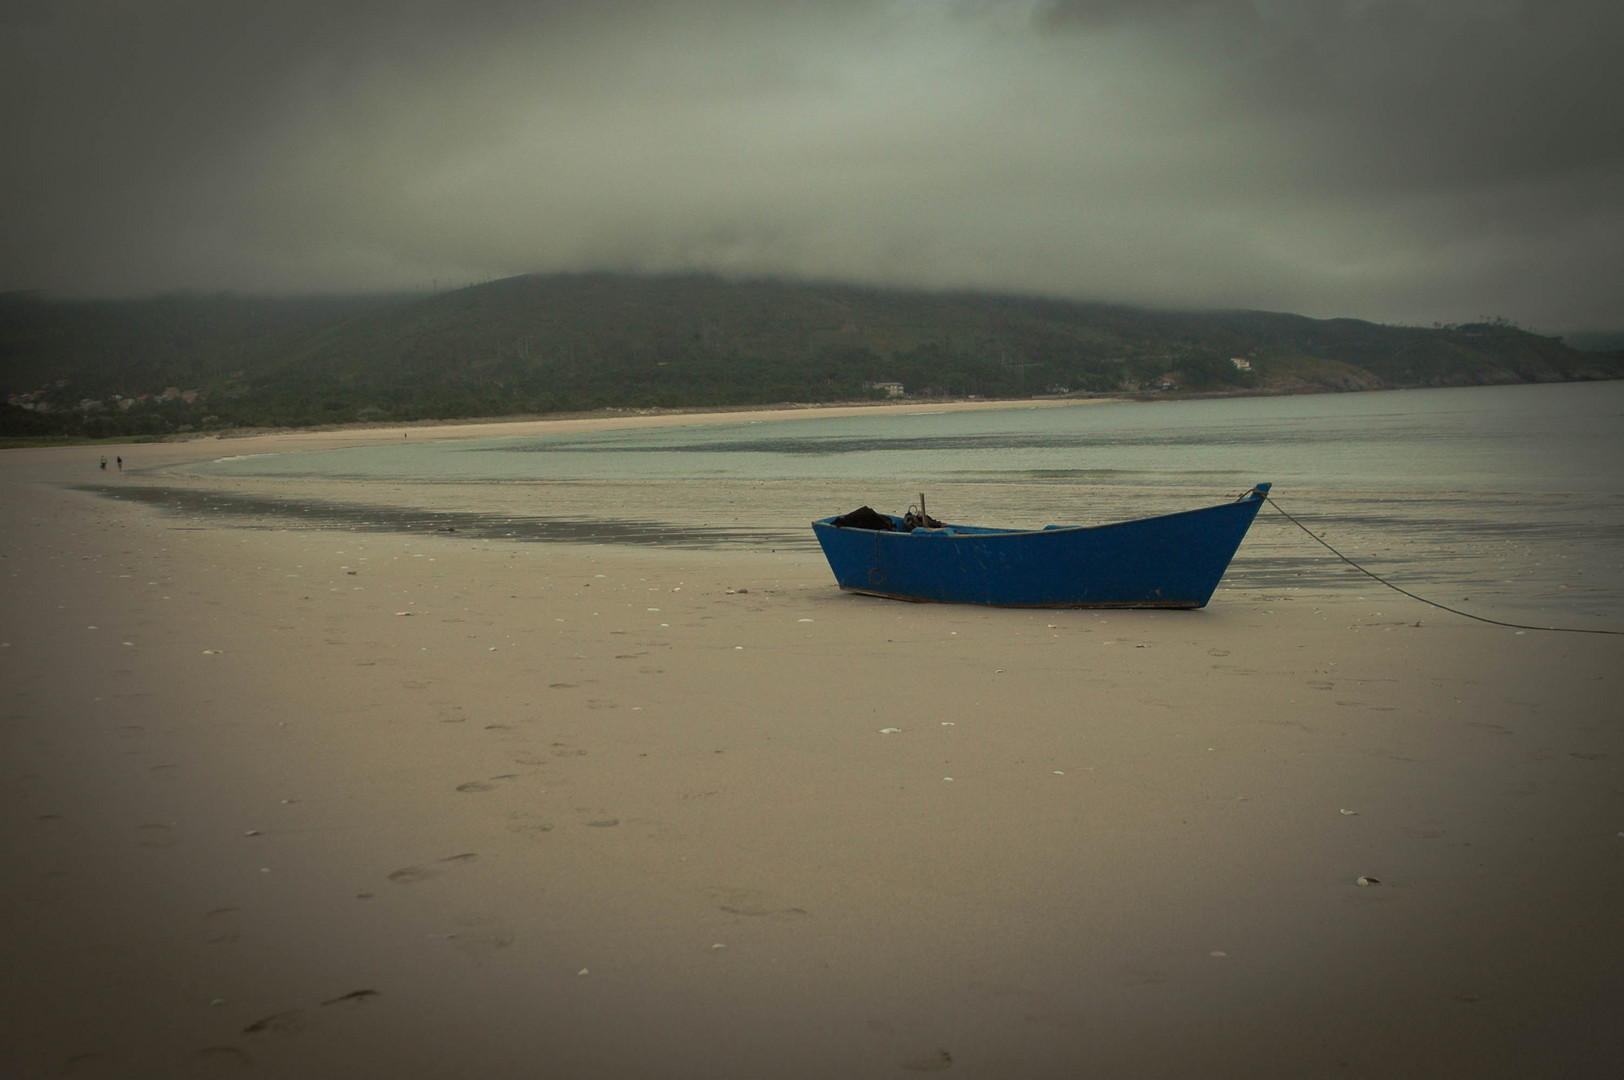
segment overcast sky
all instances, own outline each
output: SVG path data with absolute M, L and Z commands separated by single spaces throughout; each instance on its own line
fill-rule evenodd
M 66 296 L 142 295 L 180 288 L 286 293 L 440 287 L 529 271 L 695 269 L 925 287 L 972 287 L 1178 306 L 1233 306 L 1424 324 L 1498 314 L 1544 332 L 1624 328 L 1624 2 L 1564 0 L 601 0 L 542 3 L 513 0 L 0 0 L 0 289 L 35 288 Z

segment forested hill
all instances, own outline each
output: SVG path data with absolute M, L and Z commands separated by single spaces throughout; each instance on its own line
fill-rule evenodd
M 131 434 L 205 428 L 537 414 L 605 408 L 694 407 L 874 399 L 901 389 L 909 397 L 1010 397 L 1053 394 L 1277 393 L 1624 377 L 1624 353 L 1587 353 L 1500 321 L 1426 329 L 1248 311 L 1171 311 L 978 293 L 935 293 L 770 281 L 732 282 L 715 277 L 582 274 L 515 277 L 438 295 L 306 299 L 176 296 L 139 301 L 57 301 L 19 293 L 0 297 L 0 434 Z

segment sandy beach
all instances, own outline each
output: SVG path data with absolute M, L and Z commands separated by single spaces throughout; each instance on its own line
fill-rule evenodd
M 841 594 L 817 552 L 509 543 L 436 533 L 240 528 L 84 492 L 104 447 L 0 451 L 0 793 L 4 865 L 0 1074 L 9 1077 L 887 1077 L 934 1071 L 969 1077 L 1615 1076 L 1624 1065 L 1624 737 L 1619 704 L 1624 638 L 1500 628 L 1442 616 L 1399 595 L 1224 588 L 1203 612 L 1020 611 L 903 604 Z M 207 457 L 401 440 L 402 429 L 267 435 L 127 448 L 129 479 Z M 411 439 L 549 431 L 538 423 L 411 429 Z M 630 417 L 569 424 L 699 423 L 704 417 Z

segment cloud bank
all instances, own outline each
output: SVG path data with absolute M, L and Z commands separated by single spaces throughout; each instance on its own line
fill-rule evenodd
M 0 289 L 38 288 L 69 295 L 136 295 L 180 288 L 297 293 L 443 286 L 527 271 L 693 269 L 939 288 L 972 287 L 1176 306 L 1238 306 L 1419 323 L 1501 315 L 1547 331 L 1624 326 L 1624 6 L 1563 0 L 791 0 L 771 3 L 604 0 L 594 3 L 163 0 L 59 0 L 9 6 L 0 17 L 0 116 L 13 150 L 0 161 Z

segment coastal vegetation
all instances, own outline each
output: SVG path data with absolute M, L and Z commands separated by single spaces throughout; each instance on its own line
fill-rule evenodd
M 552 414 L 613 408 L 670 409 L 913 398 L 1294 393 L 1624 377 L 1624 351 L 1586 352 L 1498 319 L 1425 328 L 1252 311 L 1177 311 L 985 293 L 912 291 L 769 280 L 733 281 L 706 275 L 635 276 L 594 273 L 511 277 L 445 293 L 278 299 L 182 294 L 145 300 L 67 301 L 20 293 L 0 297 L 0 436 L 13 439 L 155 437 L 185 431 Z

